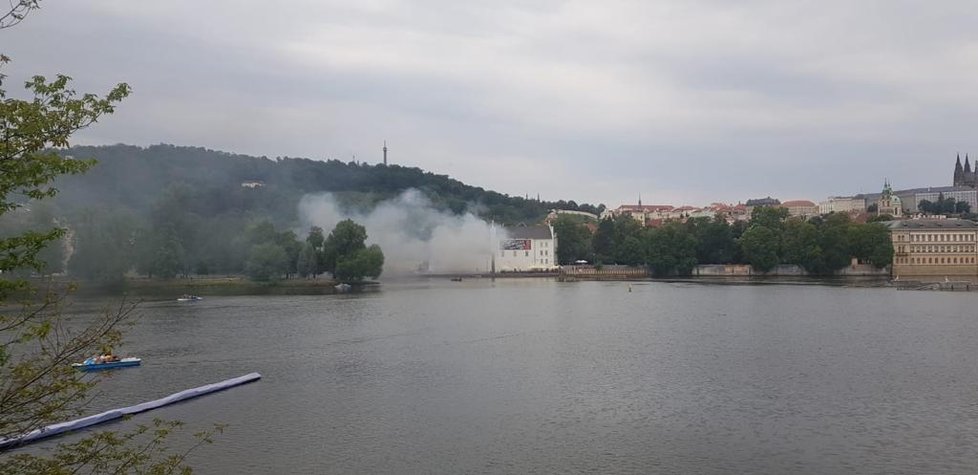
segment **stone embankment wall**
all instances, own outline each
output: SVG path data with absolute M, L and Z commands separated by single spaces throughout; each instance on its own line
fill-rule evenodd
M 767 273 L 757 271 L 749 265 L 699 265 L 694 268 L 692 275 L 697 276 L 721 277 L 728 276 L 732 277 L 745 276 L 804 276 L 809 274 L 798 265 L 779 265 Z M 857 264 L 848 266 L 837 272 L 835 276 L 872 277 L 887 277 L 891 274 L 888 266 L 880 269 L 868 264 Z
M 560 271 L 559 277 L 565 280 L 622 280 L 647 278 L 651 276 L 647 268 L 616 265 L 608 265 L 599 267 L 588 265 L 584 266 L 563 266 Z M 796 265 L 780 265 L 766 273 L 757 271 L 749 265 L 697 265 L 692 272 L 693 277 L 797 277 L 809 275 L 804 269 Z M 861 264 L 855 264 L 842 269 L 835 274 L 839 277 L 868 277 L 889 278 L 890 274 L 889 267 L 878 269 L 871 265 Z
M 560 271 L 560 278 L 564 280 L 573 280 L 577 279 L 586 280 L 616 280 L 643 279 L 649 277 L 648 269 L 644 267 L 635 267 L 619 265 L 607 265 L 599 267 L 587 265 L 582 266 L 563 266 Z

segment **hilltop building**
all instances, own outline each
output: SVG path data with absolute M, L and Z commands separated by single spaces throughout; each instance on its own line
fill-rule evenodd
M 746 203 L 747 213 L 749 215 L 751 215 L 754 208 L 761 207 L 777 207 L 781 205 L 781 202 L 777 199 L 776 199 L 769 196 L 764 198 L 748 199 Z
M 549 225 L 556 221 L 557 217 L 561 214 L 577 216 L 591 220 L 597 221 L 599 220 L 599 216 L 595 214 L 583 211 L 556 209 L 550 211 L 544 221 L 544 223 Z
M 968 155 L 966 153 L 966 157 L 963 168 L 959 154 L 957 157 L 953 178 L 953 187 L 965 187 L 974 188 L 978 187 L 978 160 L 976 160 L 975 170 L 972 170 Z
M 741 203 L 734 205 L 715 202 L 710 205 L 707 209 L 711 210 L 717 218 L 725 220 L 728 224 L 732 224 L 737 221 L 748 221 L 750 216 L 746 205 Z
M 848 213 L 853 211 L 860 212 L 866 211 L 865 200 L 861 198 L 849 197 L 829 197 L 828 199 L 819 203 L 819 210 L 820 214 L 826 214 L 835 212 L 838 213 L 844 212 Z
M 645 225 L 656 220 L 660 221 L 671 218 L 670 213 L 673 211 L 674 207 L 670 205 L 643 205 L 639 199 L 639 205 L 622 205 L 615 209 L 611 210 L 607 210 L 601 214 L 601 219 L 623 215 L 628 216 Z
M 914 198 L 911 206 L 903 205 L 907 208 L 911 208 L 912 212 L 917 212 L 921 201 L 926 200 L 932 203 L 936 202 L 942 197 L 946 200 L 952 198 L 957 201 L 963 201 L 969 204 L 973 212 L 978 210 L 978 192 L 975 188 L 961 187 L 955 187 L 939 187 L 929 188 L 924 191 L 918 191 L 914 193 Z
M 891 237 L 894 250 L 892 273 L 894 277 L 913 276 L 978 276 L 978 253 L 975 248 L 978 243 L 978 223 L 969 220 L 953 219 L 914 219 L 910 220 L 897 220 L 886 222 L 891 230 Z
M 503 272 L 549 271 L 557 269 L 556 251 L 557 239 L 551 226 L 538 225 L 536 226 L 521 226 L 506 228 L 507 238 L 498 241 L 495 259 L 495 270 Z
M 783 203 L 780 206 L 787 209 L 790 216 L 806 218 L 819 215 L 819 206 L 813 202 L 806 200 L 791 200 Z
M 894 193 L 888 181 L 884 181 L 884 186 L 879 199 L 877 202 L 877 216 L 884 215 L 889 215 L 895 217 L 901 217 L 903 214 L 903 207 L 901 198 Z

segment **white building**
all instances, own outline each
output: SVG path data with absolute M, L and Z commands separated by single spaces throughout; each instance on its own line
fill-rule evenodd
M 537 226 L 520 226 L 506 229 L 507 237 L 499 240 L 495 257 L 495 268 L 498 272 L 547 271 L 557 269 L 556 252 L 557 241 L 552 227 L 539 225 Z
M 942 195 L 945 200 L 954 198 L 957 201 L 964 201 L 969 204 L 972 212 L 978 211 L 978 190 L 970 188 L 954 187 L 937 187 L 926 190 L 928 191 L 915 192 L 913 202 L 914 206 L 913 211 L 919 210 L 919 204 L 923 199 L 935 204 Z
M 866 210 L 866 200 L 863 198 L 849 197 L 831 197 L 826 201 L 819 202 L 819 214 L 838 213 L 863 212 Z

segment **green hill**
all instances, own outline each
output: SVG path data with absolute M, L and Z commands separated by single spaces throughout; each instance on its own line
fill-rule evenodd
M 281 226 L 295 220 L 298 200 L 307 193 L 332 192 L 347 206 L 368 209 L 378 202 L 395 196 L 410 188 L 418 189 L 439 209 L 458 214 L 469 211 L 485 219 L 507 224 L 538 222 L 553 208 L 599 212 L 604 208 L 570 201 L 547 202 L 511 196 L 468 185 L 454 179 L 415 168 L 287 157 L 274 159 L 233 154 L 200 148 L 157 145 L 145 148 L 125 145 L 94 147 L 75 147 L 66 153 L 78 158 L 96 158 L 99 164 L 84 175 L 64 177 L 57 185 L 61 191 L 59 203 L 70 208 L 123 205 L 139 215 L 145 215 L 168 187 L 184 185 L 190 190 L 192 211 L 203 216 L 230 214 L 266 214 Z M 265 185 L 255 189 L 241 187 L 242 182 L 260 181 Z
M 95 158 L 99 163 L 85 174 L 58 178 L 55 185 L 61 192 L 52 200 L 26 203 L 26 207 L 0 220 L 0 235 L 56 225 L 70 229 L 69 237 L 59 246 L 48 246 L 45 257 L 48 273 L 66 270 L 74 277 L 116 282 L 130 272 L 156 277 L 198 274 L 302 275 L 296 263 L 307 244 L 306 231 L 293 232 L 304 225 L 298 215 L 298 202 L 308 194 L 331 192 L 342 212 L 364 215 L 382 201 L 401 196 L 406 190 L 417 189 L 436 210 L 451 216 L 468 212 L 503 225 L 539 222 L 553 208 L 599 212 L 604 208 L 567 202 L 544 202 L 515 197 L 467 185 L 455 179 L 414 168 L 291 158 L 269 158 L 230 154 L 201 148 L 158 145 L 149 147 L 117 146 L 75 147 L 63 153 L 77 159 Z

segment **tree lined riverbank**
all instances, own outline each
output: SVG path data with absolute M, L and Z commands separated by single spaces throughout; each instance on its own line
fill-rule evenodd
M 229 277 L 197 277 L 185 279 L 156 279 L 138 278 L 128 279 L 120 283 L 109 285 L 96 282 L 83 282 L 77 285 L 79 295 L 115 295 L 124 294 L 135 297 L 169 299 L 184 294 L 203 296 L 285 295 L 325 295 L 339 293 L 335 286 L 338 282 L 328 278 L 314 279 L 292 279 L 273 282 L 255 282 L 243 276 L 231 276 Z M 357 285 L 353 288 L 359 290 L 377 287 L 377 282 L 368 281 Z M 67 285 L 66 281 L 57 284 Z

